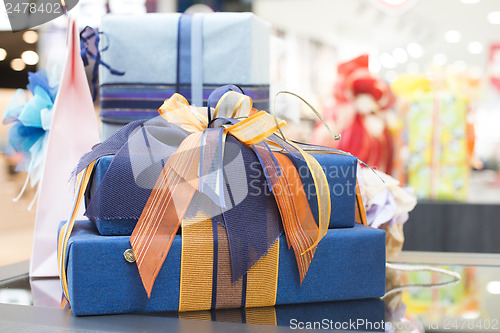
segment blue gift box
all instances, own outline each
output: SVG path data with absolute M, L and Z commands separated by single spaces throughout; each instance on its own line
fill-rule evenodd
M 150 298 L 148 298 L 142 284 L 136 264 L 124 260 L 124 252 L 130 248 L 129 236 L 100 236 L 94 225 L 88 221 L 77 221 L 67 248 L 67 270 L 69 298 L 73 312 L 76 316 L 88 315 L 169 311 L 177 311 L 179 307 L 179 296 L 181 265 L 181 236 L 176 236 L 166 259 L 158 275 Z M 385 292 L 385 231 L 358 224 L 352 228 L 330 229 L 317 248 L 315 255 L 304 280 L 300 285 L 296 261 L 293 250 L 288 249 L 284 236 L 280 237 L 276 304 L 291 304 L 382 297 Z
M 115 70 L 125 72 L 122 76 L 113 74 L 102 65 L 100 69 L 100 93 L 103 139 L 107 138 L 123 125 L 134 120 L 154 117 L 165 99 L 177 92 L 186 97 L 190 103 L 199 106 L 206 104 L 208 96 L 213 89 L 224 84 L 237 84 L 253 99 L 255 107 L 260 110 L 269 110 L 269 24 L 250 13 L 224 13 L 181 15 L 177 13 L 126 16 L 108 15 L 103 18 L 101 28 L 102 36 L 100 41 L 101 59 Z
M 95 223 L 101 235 L 130 235 L 134 229 L 151 192 L 151 189 L 137 187 L 134 194 L 120 192 L 119 189 L 125 184 L 129 184 L 135 181 L 132 175 L 124 174 L 120 180 L 121 184 L 114 184 L 113 189 L 100 187 L 101 183 L 109 167 L 120 168 L 121 163 L 130 163 L 130 159 L 124 158 L 113 160 L 113 156 L 104 156 L 98 160 L 94 169 L 92 181 L 86 193 L 86 199 L 87 205 L 92 199 L 100 202 L 93 202 L 93 212 L 87 215 L 90 220 Z M 331 203 L 331 209 L 330 228 L 348 228 L 353 227 L 355 219 L 357 158 L 351 155 L 345 155 L 328 152 L 311 153 L 322 166 L 329 183 Z M 313 180 L 305 163 L 290 157 L 296 166 L 308 199 L 312 212 L 317 222 L 318 216 L 317 203 Z M 259 181 L 261 188 L 265 188 L 265 180 L 261 173 Z M 250 182 L 249 191 L 261 189 L 254 187 L 254 183 Z M 102 192 L 100 196 L 96 196 L 97 192 Z

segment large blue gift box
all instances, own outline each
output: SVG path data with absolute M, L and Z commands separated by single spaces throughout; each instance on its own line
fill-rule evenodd
M 136 264 L 125 259 L 124 252 L 130 249 L 129 236 L 101 236 L 93 223 L 86 221 L 77 221 L 72 236 L 69 241 L 66 254 L 67 260 L 67 278 L 69 289 L 69 300 L 74 314 L 79 316 L 105 314 L 141 312 L 174 311 L 179 310 L 179 293 L 181 277 L 181 236 L 176 236 L 166 259 L 158 275 L 150 299 L 146 295 Z M 330 229 L 317 248 L 315 255 L 304 280 L 300 285 L 296 260 L 292 249 L 289 249 L 284 236 L 280 236 L 276 298 L 276 304 L 291 304 L 382 297 L 385 291 L 385 231 L 357 224 L 352 228 Z M 242 293 L 246 293 L 246 288 L 242 288 Z
M 125 72 L 123 75 L 115 75 L 102 65 L 99 72 L 100 84 L 101 115 L 103 122 L 102 134 L 105 140 L 121 126 L 133 120 L 154 117 L 165 99 L 177 92 L 186 97 L 191 104 L 199 106 L 206 105 L 208 96 L 215 87 L 226 84 L 237 84 L 253 99 L 255 107 L 260 110 L 269 110 L 269 24 L 259 19 L 251 13 L 223 13 L 184 15 L 170 13 L 127 16 L 108 15 L 102 19 L 100 45 L 102 61 L 117 71 Z
M 127 171 L 131 162 L 129 158 L 113 158 L 113 156 L 104 156 L 98 160 L 94 169 L 92 180 L 86 194 L 87 207 L 91 204 L 92 208 L 87 210 L 86 216 L 95 223 L 101 235 L 131 235 L 150 195 L 151 189 L 142 188 L 138 185 L 134 187 L 134 192 L 119 190 L 136 183 L 133 175 Z M 332 211 L 329 228 L 348 228 L 353 227 L 355 219 L 357 158 L 351 155 L 346 155 L 329 152 L 310 153 L 322 166 L 327 177 L 329 185 Z M 309 204 L 314 217 L 318 220 L 316 197 L 313 180 L 303 162 L 290 157 L 296 166 L 305 190 L 308 196 Z M 119 179 L 115 179 L 112 187 L 107 184 L 101 185 L 109 167 L 124 170 Z M 265 177 L 260 174 L 257 184 L 249 180 L 249 191 L 265 189 Z
M 250 100 L 235 85 L 218 88 L 211 95 L 206 120 L 181 95 L 176 94 L 160 108 L 161 117 L 134 121 L 83 156 L 75 170 L 80 183 L 72 217 L 60 231 L 59 240 L 61 276 L 65 296 L 76 315 L 83 315 L 165 311 L 192 311 L 216 309 L 265 307 L 279 305 L 382 297 L 385 287 L 385 231 L 366 226 L 359 190 L 356 183 L 357 158 L 339 150 L 293 142 L 276 134 L 281 122 L 265 111 L 253 112 Z M 87 221 L 75 221 L 79 206 L 85 196 Z

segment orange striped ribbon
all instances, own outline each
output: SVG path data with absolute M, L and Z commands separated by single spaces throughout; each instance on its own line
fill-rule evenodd
M 356 197 L 355 218 L 355 222 L 360 224 L 367 225 L 367 220 L 366 213 L 360 189 L 359 184 L 360 183 L 356 182 Z
M 150 297 L 154 282 L 164 261 L 184 215 L 198 186 L 198 177 L 197 173 L 199 162 L 199 156 L 201 132 L 190 135 L 183 141 L 176 152 L 168 160 L 160 175 L 131 236 L 130 240 L 136 259 L 139 272 L 149 298 Z
M 288 248 L 293 247 L 299 271 L 300 283 L 304 279 L 315 252 L 315 247 L 308 251 L 313 245 L 319 230 L 316 224 L 313 216 L 299 176 L 291 160 L 282 154 L 278 153 L 274 153 L 282 173 L 273 187 L 273 191 L 281 216 L 283 225 L 287 240 Z

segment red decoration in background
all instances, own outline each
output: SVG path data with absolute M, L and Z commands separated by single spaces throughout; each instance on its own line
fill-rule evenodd
M 339 80 L 336 82 L 334 94 L 338 102 L 352 102 L 359 94 L 367 94 L 372 96 L 376 101 L 381 110 L 389 109 L 395 103 L 395 98 L 388 84 L 387 83 L 371 73 L 368 66 L 369 60 L 368 55 L 363 55 L 344 63 L 341 63 L 338 67 Z
M 369 59 L 367 54 L 338 65 L 339 79 L 335 86 L 334 95 L 338 103 L 335 110 L 329 114 L 324 114 L 326 121 L 331 123 L 342 135 L 341 140 L 335 143 L 320 130 L 323 125 L 318 123 L 315 130 L 313 141 L 317 144 L 332 146 L 351 153 L 371 166 L 389 174 L 392 170 L 393 156 L 393 139 L 386 125 L 385 112 L 395 103 L 395 98 L 388 84 L 371 73 L 368 68 Z M 339 118 L 343 118 L 345 124 L 338 128 Z M 347 116 L 339 112 L 346 112 Z

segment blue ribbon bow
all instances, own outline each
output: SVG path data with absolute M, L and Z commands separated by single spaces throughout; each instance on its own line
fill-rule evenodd
M 92 75 L 92 86 L 93 90 L 92 97 L 95 102 L 97 95 L 98 68 L 101 64 L 112 73 L 110 74 L 122 76 L 126 73 L 114 69 L 109 65 L 102 60 L 101 59 L 101 55 L 99 49 L 99 41 L 100 39 L 98 30 L 87 26 L 81 31 L 80 35 L 81 55 L 85 67 L 89 65 L 89 58 L 94 59 L 94 65 Z M 95 52 L 90 50 L 91 43 L 92 37 L 94 41 Z M 101 51 L 104 51 L 109 47 L 107 46 Z

